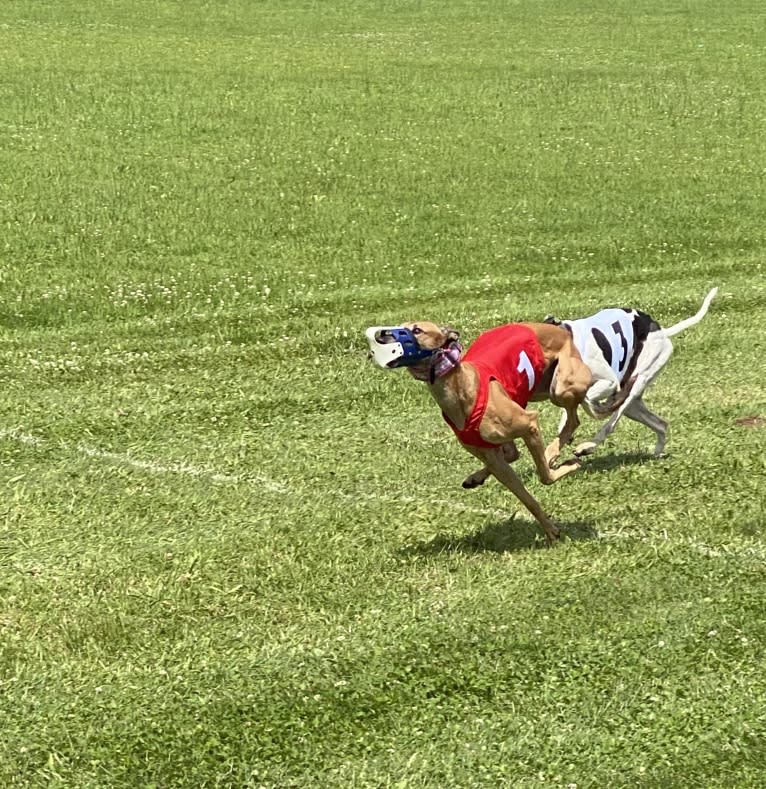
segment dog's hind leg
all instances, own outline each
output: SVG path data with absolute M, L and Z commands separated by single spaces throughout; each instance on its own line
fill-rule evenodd
M 551 467 L 560 455 L 562 446 L 566 445 L 571 439 L 573 432 L 580 423 L 575 410 L 574 421 L 572 418 L 572 408 L 562 408 L 561 415 L 558 428 L 557 435 L 545 449 L 545 456 L 548 463 Z
M 661 331 L 649 335 L 637 361 L 635 373 L 629 393 L 592 440 L 578 445 L 574 451 L 575 455 L 579 457 L 590 454 L 612 433 L 620 419 L 636 400 L 640 399 L 644 392 L 657 376 L 670 358 L 673 350 L 671 341 Z
M 588 390 L 582 405 L 585 411 L 592 417 L 596 419 L 600 419 L 604 418 L 605 414 L 599 412 L 599 405 L 610 398 L 615 396 L 619 390 L 619 383 L 615 377 L 611 378 L 600 378 L 594 382 Z
M 544 485 L 549 485 L 555 482 L 567 474 L 576 470 L 581 466 L 577 460 L 569 460 L 555 468 L 551 468 L 551 462 L 543 443 L 537 412 L 529 411 L 523 411 L 526 427 L 521 436 L 530 452 L 535 465 L 538 477 Z M 558 443 L 558 437 L 553 443 Z
M 550 467 L 559 456 L 562 448 L 571 442 L 575 432 L 580 423 L 578 415 L 578 406 L 584 402 L 584 398 L 592 383 L 592 374 L 572 342 L 566 351 L 560 354 L 557 369 L 552 382 L 550 393 L 550 401 L 564 410 L 559 426 L 558 436 L 545 449 L 545 460 Z
M 649 410 L 646 406 L 641 397 L 636 397 L 629 405 L 623 414 L 629 418 L 645 425 L 655 432 L 656 436 L 656 443 L 654 451 L 654 456 L 659 457 L 663 454 L 664 448 L 667 438 L 667 433 L 668 423 L 663 419 Z

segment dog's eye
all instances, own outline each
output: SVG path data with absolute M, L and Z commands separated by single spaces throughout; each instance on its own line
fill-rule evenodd
M 413 326 L 412 333 L 415 335 L 421 334 L 422 333 L 422 329 L 416 326 L 414 328 Z

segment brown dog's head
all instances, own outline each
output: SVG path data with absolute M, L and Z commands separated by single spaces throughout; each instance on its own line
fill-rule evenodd
M 420 321 L 418 322 L 408 322 L 403 324 L 403 328 L 407 329 L 411 332 L 417 343 L 422 349 L 434 351 L 444 347 L 459 339 L 459 333 L 455 330 L 446 326 L 438 326 L 437 324 L 427 321 Z
M 366 334 L 373 359 L 379 366 L 390 369 L 403 366 L 412 367 L 430 363 L 431 357 L 441 349 L 450 346 L 458 340 L 459 333 L 448 327 L 440 327 L 429 321 L 405 323 L 399 326 L 378 326 L 367 329 Z

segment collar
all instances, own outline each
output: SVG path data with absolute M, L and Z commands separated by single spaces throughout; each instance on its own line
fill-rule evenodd
M 410 374 L 418 380 L 432 384 L 435 380 L 448 374 L 459 364 L 463 349 L 461 344 L 457 341 L 453 341 L 435 352 L 425 364 L 408 367 Z

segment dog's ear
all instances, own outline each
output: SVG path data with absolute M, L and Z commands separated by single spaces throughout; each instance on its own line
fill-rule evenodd
M 443 326 L 442 331 L 446 338 L 445 343 L 453 342 L 458 341 L 460 336 L 458 331 L 448 326 Z

